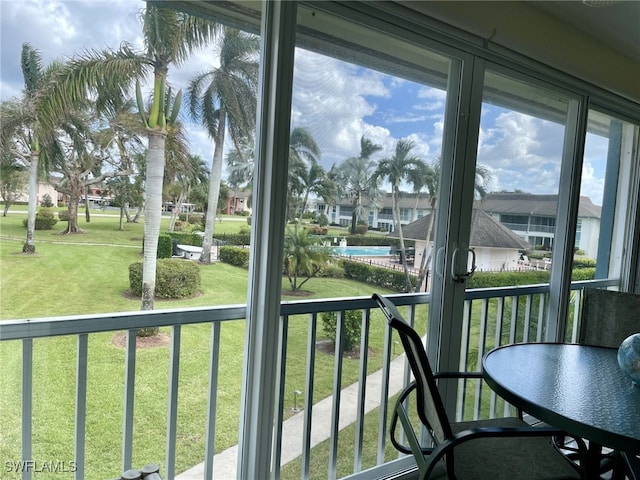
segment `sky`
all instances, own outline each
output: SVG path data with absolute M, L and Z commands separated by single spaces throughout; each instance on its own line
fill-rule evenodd
M 392 156 L 397 140 L 408 137 L 415 145 L 412 153 L 432 164 L 440 157 L 446 95 L 443 90 L 297 48 L 295 61 L 292 118 L 292 127 L 307 127 L 322 150 L 321 163 L 325 168 L 359 154 L 360 138 L 364 135 L 383 147 L 373 160 Z M 20 96 L 23 83 L 20 62 L 21 44 L 26 41 L 41 52 L 45 65 L 54 59 L 65 59 L 92 49 L 116 49 L 125 40 L 141 51 L 143 43 L 138 15 L 145 2 L 128 0 L 24 0 L 18 1 L 0 0 L 0 101 Z M 564 130 L 560 125 L 487 103 L 482 110 L 478 163 L 488 168 L 492 175 L 491 191 L 521 190 L 532 193 L 557 193 Z M 603 139 L 591 136 L 587 141 L 583 178 L 582 192 L 600 206 L 607 144 Z M 193 55 L 189 61 L 178 68 L 170 68 L 169 80 L 175 89 L 184 88 L 192 77 L 216 64 L 215 49 L 211 47 Z M 182 120 L 186 125 L 192 153 L 210 162 L 214 145 L 201 127 L 182 114 Z

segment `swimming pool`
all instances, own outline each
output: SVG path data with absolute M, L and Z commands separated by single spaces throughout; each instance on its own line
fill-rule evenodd
M 350 256 L 391 256 L 391 247 L 387 246 L 349 246 L 345 247 L 332 247 L 333 252 L 337 255 Z

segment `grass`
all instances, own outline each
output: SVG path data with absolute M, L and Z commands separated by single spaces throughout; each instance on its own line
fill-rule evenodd
M 37 253 L 28 257 L 20 253 L 26 234 L 21 221 L 27 214 L 11 214 L 0 219 L 0 320 L 65 315 L 139 310 L 139 300 L 128 298 L 128 264 L 141 259 L 142 224 L 128 224 L 119 232 L 117 216 L 94 216 L 88 225 L 80 218 L 81 235 L 57 235 L 65 226 L 59 221 L 54 231 L 36 231 L 35 238 Z M 74 431 L 76 336 L 34 340 L 33 459 L 71 461 L 73 457 Z M 114 332 L 89 335 L 86 476 L 87 480 L 111 478 L 120 472 L 124 376 L 124 351 L 113 343 Z M 183 327 L 180 360 L 180 382 L 178 408 L 177 472 L 203 461 L 205 437 L 208 368 L 211 330 L 209 323 Z M 168 346 L 138 351 L 135 393 L 134 466 L 152 462 L 164 465 L 168 371 L 171 351 Z M 244 321 L 223 323 L 221 330 L 221 359 L 219 372 L 216 450 L 220 451 L 237 443 L 244 340 Z M 20 411 L 21 343 L 0 341 L 0 416 L 3 424 L 0 430 L 0 459 L 20 460 Z M 201 267 L 201 294 L 189 300 L 156 301 L 156 309 L 246 303 L 248 271 L 220 263 Z M 285 412 L 291 411 L 294 390 L 304 388 L 309 323 L 306 315 L 290 318 L 285 389 Z M 363 296 L 382 289 L 343 279 L 313 279 L 307 285 L 314 293 L 309 298 Z M 316 358 L 314 402 L 331 394 L 334 356 L 319 353 Z M 369 370 L 374 371 L 381 365 L 383 319 L 374 311 L 370 339 L 373 350 Z M 342 382 L 345 386 L 357 380 L 358 360 L 345 359 Z M 233 233 L 247 223 L 224 218 L 215 231 Z M 300 298 L 286 295 L 287 280 L 283 279 L 283 301 Z M 65 478 L 65 474 L 49 474 L 52 479 Z M 324 336 L 319 325 L 318 337 Z

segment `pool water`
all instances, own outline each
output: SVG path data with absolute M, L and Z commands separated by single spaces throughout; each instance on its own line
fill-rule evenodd
M 391 247 L 387 246 L 349 246 L 345 247 L 332 247 L 333 252 L 337 255 L 352 256 L 391 256 Z

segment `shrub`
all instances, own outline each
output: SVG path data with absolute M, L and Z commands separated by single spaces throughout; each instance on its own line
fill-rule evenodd
M 595 268 L 596 264 L 596 260 L 589 258 L 584 258 L 574 257 L 573 264 L 573 268 L 575 269 L 588 268 Z
M 216 235 L 215 239 L 221 240 L 226 243 L 234 245 L 245 246 L 250 244 L 250 234 L 245 232 L 246 233 L 230 234 L 226 234 Z
M 386 288 L 400 292 L 406 292 L 407 289 L 404 271 L 392 270 L 385 268 L 372 266 L 362 263 L 344 260 L 342 263 L 346 277 L 354 279 L 354 280 L 377 285 L 381 287 Z M 416 276 L 411 275 L 410 279 L 415 288 L 417 280 Z
M 54 206 L 53 202 L 52 201 L 51 196 L 47 193 L 48 194 L 44 194 L 41 201 L 41 206 L 43 207 L 47 207 L 49 208 Z
M 173 239 L 177 240 L 177 243 L 185 245 L 202 246 L 202 237 L 196 233 L 198 231 L 196 230 L 189 232 L 190 231 L 174 232 L 169 232 L 163 233 L 169 236 Z
M 364 235 L 367 233 L 368 229 L 367 225 L 363 224 L 357 224 L 355 229 L 356 233 L 360 235 Z
M 317 218 L 317 222 L 319 226 L 324 227 L 328 225 L 329 223 L 328 218 L 326 214 L 322 213 Z
M 158 259 L 156 267 L 156 283 L 155 294 L 156 298 L 173 299 L 183 298 L 195 294 L 200 286 L 200 270 L 198 264 L 194 262 L 177 259 Z M 142 296 L 142 280 L 143 262 L 135 262 L 130 265 L 129 270 L 129 286 L 131 293 L 137 296 Z
M 172 237 L 167 234 L 159 234 L 158 241 L 157 258 L 171 258 L 173 251 Z
M 201 224 L 204 220 L 204 218 L 201 214 L 191 213 L 187 215 L 186 213 L 179 213 L 178 218 L 181 222 L 185 222 L 192 225 L 197 225 Z
M 492 288 L 508 286 L 531 285 L 549 283 L 550 277 L 550 271 L 546 270 L 541 270 L 537 271 L 533 271 L 515 272 L 516 271 L 504 272 L 476 272 L 466 283 L 466 289 L 483 288 Z M 591 280 L 595 278 L 595 268 L 575 268 L 572 272 L 572 281 Z
M 348 351 L 352 349 L 355 345 L 359 344 L 361 334 L 362 314 L 359 310 L 344 311 L 343 329 L 345 344 L 345 350 Z M 321 314 L 321 319 L 325 335 L 335 343 L 337 338 L 337 312 L 325 312 Z
M 249 268 L 249 249 L 231 246 L 224 246 L 219 249 L 219 257 L 222 262 L 228 263 L 232 265 L 244 268 Z
M 328 227 L 324 226 L 314 225 L 310 226 L 305 226 L 305 227 L 309 232 L 310 234 L 315 235 L 326 235 L 328 232 Z
M 46 208 L 40 208 L 36 214 L 35 219 L 35 230 L 51 230 L 55 224 L 59 221 L 54 217 L 54 213 L 50 209 Z M 23 225 L 27 228 L 28 219 L 23 220 Z
M 58 212 L 58 217 L 60 221 L 69 221 L 69 219 L 70 215 L 68 210 L 62 210 Z
M 324 266 L 321 272 L 318 276 L 326 278 L 345 278 L 345 273 L 344 268 L 335 264 L 329 263 L 325 266 Z

